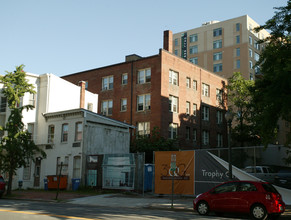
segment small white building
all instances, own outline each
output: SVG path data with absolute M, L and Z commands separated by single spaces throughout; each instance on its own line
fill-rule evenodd
M 86 155 L 112 153 L 129 153 L 130 139 L 130 134 L 129 129 L 134 127 L 129 125 L 97 114 L 98 95 L 90 92 L 86 90 L 86 82 L 81 81 L 79 87 L 52 74 L 35 75 L 27 73 L 27 78 L 35 87 L 36 94 L 25 94 L 22 100 L 22 105 L 32 104 L 36 107 L 32 110 L 23 112 L 23 121 L 27 128 L 32 134 L 35 144 L 47 153 L 47 157 L 43 158 L 39 155 L 35 155 L 35 163 L 31 162 L 26 168 L 22 168 L 18 170 L 13 182 L 13 188 L 18 188 L 18 181 L 23 181 L 23 188 L 44 188 L 44 180 L 49 175 L 54 175 L 59 174 L 61 160 L 63 165 L 62 174 L 67 175 L 68 181 L 68 188 L 70 188 L 71 178 L 80 178 L 84 183 L 85 177 L 85 173 Z M 6 106 L 6 98 L 1 95 L 0 121 L 0 125 L 4 126 L 10 113 L 9 109 Z

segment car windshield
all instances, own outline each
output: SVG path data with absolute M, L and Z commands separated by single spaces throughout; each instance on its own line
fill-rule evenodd
M 274 185 L 263 183 L 262 185 L 264 189 L 268 192 L 277 193 L 278 195 L 278 192 L 275 187 L 272 186 Z

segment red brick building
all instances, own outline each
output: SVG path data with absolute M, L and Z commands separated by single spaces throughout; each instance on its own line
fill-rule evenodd
M 160 128 L 162 136 L 171 138 L 178 137 L 180 149 L 186 149 L 209 148 L 226 146 L 226 123 L 224 117 L 226 106 L 225 95 L 225 86 L 227 83 L 227 79 L 203 69 L 186 60 L 172 54 L 172 35 L 171 31 L 164 31 L 164 49 L 160 49 L 159 54 L 148 57 L 142 57 L 135 55 L 127 56 L 125 62 L 64 76 L 62 78 L 71 82 L 77 84 L 81 81 L 87 81 L 87 90 L 99 94 L 98 107 L 98 112 L 113 118 L 136 126 L 136 133 L 143 135 L 149 134 L 152 129 L 156 126 Z

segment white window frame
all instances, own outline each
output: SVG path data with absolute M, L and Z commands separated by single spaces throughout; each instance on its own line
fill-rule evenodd
M 101 107 L 101 114 L 104 115 L 108 116 L 112 115 L 113 107 L 113 100 L 104 100 L 103 102 L 102 100 Z
M 259 54 L 255 52 L 254 55 L 254 57 L 255 61 L 259 61 L 260 55 Z
M 138 70 L 138 84 L 143 84 L 152 82 L 151 81 L 151 68 L 145 68 L 147 69 L 142 69 Z
M 83 130 L 83 123 L 81 122 L 76 122 L 75 125 L 75 141 L 80 141 L 82 140 Z
M 249 36 L 249 44 L 252 45 L 252 38 L 253 37 Z
M 137 134 L 140 136 L 146 136 L 150 135 L 150 122 L 138 122 L 137 125 Z
M 179 73 L 175 71 L 171 70 L 169 70 L 169 83 L 173 85 L 177 85 L 178 87 L 179 82 L 178 77 L 179 79 Z
M 209 145 L 209 131 L 207 130 L 203 130 L 202 133 L 202 144 L 205 145 Z
M 202 120 L 207 121 L 209 121 L 209 107 L 207 106 L 202 106 Z
M 123 73 L 122 76 L 122 85 L 127 85 L 128 83 L 128 74 L 127 73 Z
M 170 123 L 169 125 L 168 134 L 169 132 L 168 137 L 168 138 L 173 139 L 177 138 L 178 136 L 178 124 L 174 123 Z
M 127 111 L 127 98 L 122 98 L 121 101 L 121 111 L 123 112 Z
M 68 138 L 69 134 L 68 136 L 69 129 L 69 127 L 68 123 L 64 123 L 65 124 L 62 124 L 61 138 L 61 142 L 68 142 Z
M 254 45 L 255 49 L 260 50 L 260 45 L 257 40 L 254 40 Z
M 192 86 L 189 84 L 191 84 L 191 80 L 190 77 L 186 77 L 186 87 L 189 88 Z
M 113 76 L 105 76 L 107 77 L 103 77 L 102 80 L 102 91 L 107 90 L 112 90 L 113 88 L 114 79 Z
M 177 97 L 170 95 L 169 98 L 169 111 L 171 112 L 178 113 L 178 101 L 179 103 L 178 97 Z
M 252 49 L 249 48 L 249 57 L 253 57 L 253 53 Z
M 202 96 L 209 97 L 210 95 L 210 86 L 208 84 L 202 83 Z
M 197 80 L 193 80 L 192 82 L 192 86 L 195 91 L 197 91 Z
M 36 94 L 32 93 L 29 93 L 29 105 L 35 106 Z
M 216 112 L 216 117 L 217 121 L 216 119 L 217 124 L 222 124 L 223 122 L 223 112 L 219 110 Z
M 151 94 L 141 94 L 143 95 L 138 95 L 137 98 L 137 111 L 143 111 L 150 110 L 151 100 Z
M 53 125 L 49 125 L 48 128 L 48 143 L 51 144 L 49 143 L 54 143 L 54 139 L 55 133 L 54 135 L 55 131 L 55 126 Z
M 186 114 L 189 115 L 190 115 L 190 102 L 186 101 Z

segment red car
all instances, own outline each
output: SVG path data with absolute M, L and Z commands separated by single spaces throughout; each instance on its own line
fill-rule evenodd
M 2 176 L 0 176 L 0 198 L 1 198 L 5 191 L 5 186 L 6 184 Z
M 285 210 L 285 204 L 283 201 L 281 196 L 275 188 L 271 184 L 266 182 L 244 181 L 231 181 L 219 185 L 215 187 L 209 191 L 201 194 L 196 197 L 193 202 L 194 209 L 201 215 L 207 215 L 211 210 L 217 214 L 222 214 L 227 212 L 234 213 L 248 213 L 255 219 L 261 220 L 265 219 L 269 216 L 273 218 L 279 217 Z

